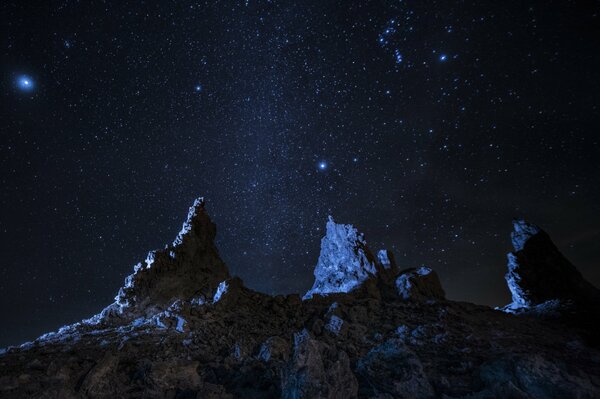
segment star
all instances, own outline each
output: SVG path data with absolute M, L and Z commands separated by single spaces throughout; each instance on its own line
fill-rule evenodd
M 197 92 L 201 92 L 202 90 L 202 86 L 199 84 L 197 84 L 194 89 Z
M 443 54 L 442 53 L 439 57 L 439 59 L 442 63 L 443 62 L 447 60 L 447 55 Z
M 318 166 L 319 170 L 326 170 L 328 165 L 327 164 L 325 161 L 320 161 L 322 162 L 319 162 Z
M 25 75 L 20 75 L 17 79 L 16 83 L 19 90 L 26 92 L 33 90 L 35 86 L 34 82 L 29 76 Z
M 402 55 L 398 49 L 395 49 L 394 52 L 394 58 L 397 64 L 398 64 L 402 63 L 403 59 Z

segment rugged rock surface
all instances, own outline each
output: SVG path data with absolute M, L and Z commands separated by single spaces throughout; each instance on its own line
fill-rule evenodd
M 368 248 L 363 234 L 351 225 L 337 224 L 330 215 L 326 227 L 326 235 L 322 238 L 320 255 L 314 271 L 315 281 L 313 287 L 304 295 L 303 299 L 310 299 L 314 294 L 326 295 L 334 293 L 348 293 L 360 287 L 368 280 L 375 278 L 377 273 L 376 259 Z
M 508 271 L 506 275 L 506 279 L 513 301 L 503 309 L 513 312 L 533 310 L 538 312 L 553 309 L 557 311 L 571 305 L 578 307 L 596 306 L 600 304 L 600 291 L 584 279 L 580 272 L 563 256 L 547 234 L 538 227 L 523 220 L 513 220 L 514 230 L 511 235 L 514 252 L 508 253 Z
M 424 266 L 419 268 L 405 270 L 400 274 L 396 280 L 396 286 L 398 290 L 398 294 L 405 300 L 445 300 L 445 293 L 436 272 L 427 267 Z
M 126 277 L 124 285 L 119 291 L 114 302 L 97 315 L 86 321 L 91 324 L 110 324 L 126 322 L 139 317 L 148 318 L 166 309 L 178 299 L 188 299 L 196 298 L 203 301 L 212 296 L 219 284 L 230 277 L 227 267 L 221 259 L 215 246 L 216 226 L 210 219 L 204 208 L 204 198 L 198 198 L 190 208 L 181 230 L 171 245 L 167 245 L 163 250 L 150 251 L 144 261 L 135 265 L 133 274 Z
M 434 272 L 426 267 L 399 272 L 390 252 L 380 251 L 375 259 L 361 234 L 350 225 L 337 225 L 330 218 L 315 273 L 316 283 L 302 301 L 299 295 L 270 296 L 247 289 L 239 278 L 230 277 L 213 244 L 215 228 L 205 212 L 202 200 L 196 202 L 178 239 L 164 250 L 156 252 L 148 267 L 137 267 L 117 298 L 117 302 L 93 318 L 47 334 L 30 343 L 0 351 L 0 397 L 7 398 L 462 398 L 595 398 L 600 396 L 600 354 L 580 328 L 535 317 L 523 317 L 478 305 L 448 301 Z

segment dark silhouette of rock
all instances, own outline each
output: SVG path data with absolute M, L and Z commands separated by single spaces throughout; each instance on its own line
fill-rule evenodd
M 361 397 L 375 397 L 383 395 L 394 398 L 419 399 L 433 398 L 435 396 L 433 388 L 429 382 L 420 360 L 416 354 L 411 350 L 399 339 L 393 338 L 377 346 L 368 352 L 366 356 L 360 359 L 357 365 L 357 372 L 365 382 L 362 387 Z
M 505 278 L 512 295 L 513 302 L 505 307 L 505 311 L 516 311 L 537 308 L 538 311 L 545 309 L 557 309 L 561 302 L 563 307 L 572 302 L 582 305 L 599 302 L 600 296 L 600 291 L 584 279 L 580 272 L 561 254 L 546 232 L 524 220 L 513 220 L 514 230 L 511 235 L 514 252 L 508 253 L 508 271 Z
M 114 303 L 97 316 L 44 335 L 34 341 L 0 351 L 0 398 L 9 398 L 293 398 L 380 398 L 567 398 L 590 399 L 600 397 L 600 352 L 586 340 L 594 329 L 532 317 L 518 317 L 483 306 L 447 300 L 436 274 L 426 267 L 399 272 L 390 251 L 381 251 L 373 258 L 362 235 L 351 225 L 338 225 L 329 220 L 310 297 L 302 301 L 298 294 L 270 296 L 247 289 L 239 278 L 230 276 L 213 243 L 215 229 L 201 201 L 196 201 L 178 238 L 163 250 L 153 252 L 145 267 L 138 265 Z M 526 225 L 514 237 L 522 245 L 516 255 L 527 255 L 519 267 L 538 265 L 545 252 L 553 248 L 542 242 L 539 251 L 529 245 L 540 233 Z M 561 313 L 565 296 L 533 306 L 544 313 L 551 308 Z M 522 289 L 531 305 L 547 297 L 530 296 L 531 288 Z M 576 286 L 580 285 L 571 272 L 557 267 Z M 553 255 L 553 266 L 563 264 Z
M 282 398 L 291 399 L 325 398 L 332 399 L 351 399 L 357 397 L 358 385 L 356 378 L 351 370 L 349 356 L 343 351 L 335 350 L 321 341 L 312 338 L 307 331 L 303 330 L 295 335 L 294 351 L 293 358 L 289 365 L 284 369 L 282 381 Z
M 396 280 L 396 285 L 399 295 L 406 300 L 410 299 L 415 300 L 445 300 L 445 293 L 442 287 L 438 276 L 432 269 L 422 266 L 424 267 L 403 270 Z
M 194 297 L 210 298 L 214 295 L 219 284 L 230 277 L 227 267 L 221 259 L 215 246 L 216 227 L 205 211 L 203 198 L 198 198 L 189 210 L 187 219 L 178 235 L 171 245 L 167 245 L 163 250 L 150 251 L 144 263 L 138 263 L 134 268 L 134 273 L 127 277 L 113 304 L 108 307 L 100 314 L 89 320 L 90 323 L 127 321 L 139 317 L 149 317 L 165 309 L 178 299 L 188 300 Z

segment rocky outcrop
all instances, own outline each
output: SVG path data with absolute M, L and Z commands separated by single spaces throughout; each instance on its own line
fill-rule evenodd
M 294 352 L 292 360 L 283 373 L 281 397 L 287 399 L 303 399 L 316 398 L 339 399 L 350 399 L 357 398 L 358 383 L 351 369 L 349 356 L 343 351 L 335 350 L 321 341 L 312 338 L 307 330 L 303 330 L 295 335 Z
M 318 261 L 314 271 L 315 280 L 312 288 L 303 296 L 304 300 L 311 299 L 315 295 L 323 296 L 351 292 L 355 295 L 364 295 L 374 297 L 394 298 L 400 295 L 410 295 L 396 289 L 398 274 L 407 274 L 401 279 L 410 278 L 411 282 L 406 282 L 407 288 L 413 287 L 413 296 L 423 299 L 431 294 L 438 299 L 444 296 L 436 274 L 431 269 L 421 268 L 416 270 L 425 272 L 421 275 L 413 273 L 414 269 L 409 269 L 404 272 L 400 273 L 392 252 L 384 249 L 378 251 L 376 258 L 368 248 L 364 235 L 351 225 L 335 223 L 330 215 L 326 227 L 326 233 L 321 242 L 321 249 Z M 439 288 L 426 288 L 437 283 Z M 420 290 L 418 294 L 414 289 Z
M 600 302 L 600 291 L 585 280 L 581 274 L 560 252 L 546 232 L 524 220 L 513 220 L 514 231 L 510 234 L 514 251 L 508 254 L 508 271 L 505 277 L 509 289 L 512 295 L 512 302 L 503 309 L 510 312 L 534 309 L 556 308 L 557 303 L 562 303 L 564 307 L 571 303 L 582 305 Z
M 525 356 L 514 354 L 510 354 L 483 364 L 479 373 L 481 379 L 486 388 L 479 392 L 476 397 L 519 398 L 533 398 L 572 397 L 576 391 L 578 397 L 592 398 L 598 394 L 597 379 L 579 371 L 570 369 L 563 361 L 556 362 L 537 354 L 533 354 Z
M 411 350 L 399 339 L 393 338 L 375 347 L 359 360 L 357 366 L 357 372 L 363 381 L 361 397 L 386 397 L 412 399 L 423 399 L 435 397 L 433 388 L 429 382 L 420 360 L 416 354 Z
M 5 398 L 252 398 L 380 398 L 567 398 L 590 399 L 600 397 L 600 353 L 579 326 L 513 315 L 469 303 L 444 300 L 444 292 L 434 271 L 425 267 L 399 272 L 390 251 L 380 251 L 375 259 L 366 246 L 365 238 L 349 225 L 337 225 L 330 218 L 309 300 L 301 300 L 299 294 L 270 296 L 248 289 L 239 278 L 230 277 L 213 244 L 215 230 L 200 201 L 196 201 L 178 238 L 164 250 L 158 251 L 129 277 L 115 304 L 94 318 L 68 326 L 17 347 L 0 350 L 0 397 Z M 529 244 L 540 232 L 528 227 L 519 231 L 517 241 L 527 237 L 519 251 L 529 254 Z M 561 310 L 562 298 L 535 306 Z
M 222 282 L 230 277 L 227 267 L 220 257 L 214 243 L 216 227 L 206 212 L 203 198 L 197 198 L 190 209 L 181 230 L 171 245 L 167 245 L 164 249 L 149 252 L 145 261 L 137 264 L 134 268 L 134 272 L 126 278 L 124 286 L 119 290 L 114 303 L 97 315 L 87 321 L 92 324 L 128 321 L 140 317 L 149 317 L 162 311 L 177 300 L 189 300 L 193 298 L 209 298 L 220 293 L 217 289 Z
M 363 234 L 350 224 L 336 224 L 330 215 L 326 227 L 326 233 L 321 242 L 321 252 L 314 272 L 315 280 L 312 288 L 304 295 L 303 299 L 311 299 L 315 294 L 324 295 L 335 293 L 348 293 L 358 288 L 368 280 L 376 277 L 377 273 L 376 259 L 368 248 Z
M 417 268 L 403 270 L 396 280 L 396 285 L 399 295 L 406 300 L 445 300 L 445 293 L 442 287 L 438 275 L 431 269 L 425 266 Z

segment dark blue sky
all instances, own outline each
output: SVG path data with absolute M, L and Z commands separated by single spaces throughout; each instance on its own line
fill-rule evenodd
M 251 0 L 206 2 L 62 1 L 43 6 L 5 0 L 1 6 L 0 243 L 0 346 L 21 342 L 92 314 L 111 302 L 124 278 L 148 251 L 173 241 L 194 198 L 203 194 L 218 229 L 218 246 L 232 273 L 240 275 L 249 287 L 266 292 L 303 292 L 310 287 L 327 214 L 364 231 L 372 249 L 393 248 L 401 267 L 427 265 L 437 270 L 450 298 L 493 305 L 506 304 L 510 298 L 503 279 L 512 217 L 525 217 L 548 231 L 562 250 L 594 284 L 599 285 L 600 191 L 599 173 L 600 5 L 591 1 L 300 1 L 296 2 Z

